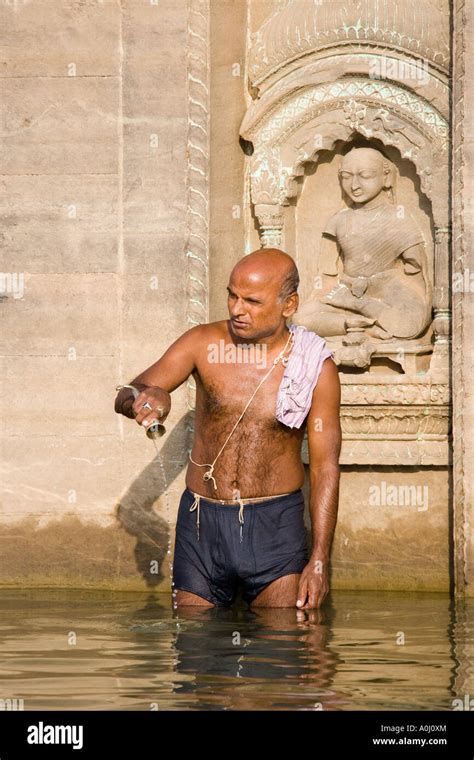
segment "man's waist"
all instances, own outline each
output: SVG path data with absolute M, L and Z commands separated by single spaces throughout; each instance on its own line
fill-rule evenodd
M 245 504 L 261 502 L 279 498 L 300 492 L 302 488 L 287 492 L 262 496 L 228 499 L 215 499 L 196 492 L 187 486 L 187 489 L 194 497 L 199 496 L 202 500 L 224 505 L 238 505 L 242 502 Z

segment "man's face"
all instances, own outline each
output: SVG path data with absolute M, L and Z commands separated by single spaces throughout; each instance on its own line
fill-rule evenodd
M 385 176 L 383 168 L 383 158 L 378 152 L 372 149 L 357 149 L 352 151 L 344 157 L 341 168 L 340 175 L 341 183 L 344 191 L 354 203 L 365 203 L 373 199 L 381 192 L 384 187 L 385 181 Z
M 278 303 L 277 299 L 281 284 L 277 281 L 264 282 L 260 279 L 236 272 L 232 273 L 227 287 L 228 295 L 228 306 L 231 328 L 236 337 L 243 339 L 255 340 L 272 335 L 278 328 L 286 317 L 283 314 L 285 303 Z

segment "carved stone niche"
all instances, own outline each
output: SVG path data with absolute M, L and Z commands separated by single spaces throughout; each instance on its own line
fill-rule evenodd
M 292 0 L 269 17 L 253 37 L 249 60 L 252 100 L 241 126 L 241 135 L 254 149 L 248 160 L 251 205 L 262 247 L 279 246 L 294 256 L 301 274 L 301 324 L 305 324 L 306 303 L 328 298 L 332 305 L 343 293 L 345 309 L 357 319 L 348 318 L 340 335 L 332 324 L 324 336 L 334 348 L 342 383 L 343 464 L 443 465 L 448 463 L 449 405 L 449 194 L 449 10 L 447 0 L 418 0 L 343 2 Z M 404 311 L 415 307 L 416 294 L 400 299 L 399 322 L 395 297 L 390 330 L 383 329 L 353 302 L 373 284 L 372 273 L 349 277 L 349 253 L 344 247 L 344 234 L 353 240 L 351 221 L 343 235 L 333 231 L 333 254 L 327 252 L 327 229 L 337 212 L 347 209 L 346 220 L 363 206 L 344 192 L 340 170 L 344 155 L 351 146 L 365 144 L 381 153 L 391 180 L 383 192 L 395 211 L 409 218 L 421 235 L 424 266 L 400 256 L 389 266 L 382 263 L 380 277 L 398 268 L 400 282 L 405 283 L 400 269 L 423 278 L 426 319 L 418 332 L 403 331 Z M 368 237 L 367 254 L 376 262 L 380 253 L 374 235 Z M 370 225 L 381 212 L 378 205 L 367 217 Z M 364 228 L 361 224 L 361 243 L 364 247 Z

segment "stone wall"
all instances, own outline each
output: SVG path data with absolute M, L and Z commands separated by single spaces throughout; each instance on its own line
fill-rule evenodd
M 376 0 L 307 3 L 303 0 L 273 1 L 251 15 L 247 56 L 251 98 L 241 125 L 241 136 L 254 146 L 246 162 L 252 218 L 247 221 L 247 238 L 255 242 L 255 229 L 261 245 L 281 246 L 293 256 L 301 273 L 300 316 L 295 320 L 326 337 L 339 365 L 342 387 L 341 499 L 333 557 L 333 587 L 449 590 L 452 559 L 452 524 L 450 510 L 449 407 L 449 213 L 449 5 L 444 0 L 388 3 Z M 336 285 L 336 273 L 324 266 L 322 233 L 332 215 L 350 205 L 342 193 L 337 169 L 348 146 L 358 140 L 367 140 L 397 167 L 391 202 L 415 216 L 423 235 L 434 298 L 429 300 L 433 335 L 418 333 L 412 343 L 388 337 L 376 345 L 369 335 L 339 332 L 333 325 L 325 332 L 312 325 L 317 321 L 316 303 Z M 369 233 L 366 237 L 365 258 L 376 257 Z M 346 316 L 361 315 L 353 301 Z M 362 355 L 374 349 L 374 362 Z M 345 270 L 343 256 L 338 273 Z M 337 242 L 343 249 L 344 235 Z M 309 460 L 304 446 L 303 460 Z
M 170 487 L 165 500 L 163 479 L 152 444 L 134 424 L 113 413 L 116 383 L 126 382 L 158 358 L 170 343 L 187 328 L 187 296 L 184 278 L 175 275 L 186 270 L 187 230 L 187 140 L 189 125 L 187 60 L 188 12 L 186 2 L 126 0 L 13 2 L 0 5 L 0 27 L 5 38 L 2 54 L 3 132 L 1 145 L 3 272 L 24 273 L 24 296 L 16 299 L 11 292 L 2 302 L 2 491 L 0 572 L 1 584 L 126 587 L 143 588 L 142 574 L 153 585 L 169 589 L 167 560 L 177 492 L 184 462 L 187 398 L 185 387 L 176 392 L 168 427 L 174 429 L 165 444 Z
M 246 157 L 239 141 L 239 128 L 252 99 L 248 87 L 250 33 L 255 33 L 270 14 L 287 4 L 278 0 L 63 0 L 6 0 L 0 6 L 0 27 L 7 32 L 0 73 L 3 80 L 2 199 L 3 273 L 24 274 L 24 294 L 10 286 L 0 304 L 2 320 L 2 476 L 0 578 L 1 585 L 85 586 L 124 589 L 154 588 L 168 593 L 174 523 L 192 434 L 193 387 L 190 382 L 176 391 L 159 458 L 140 428 L 112 412 L 116 384 L 126 382 L 156 360 L 190 325 L 226 317 L 225 284 L 233 263 L 260 243 L 251 203 Z M 447 590 L 454 559 L 458 590 L 473 591 L 472 490 L 469 477 L 473 407 L 468 383 L 474 367 L 467 346 L 473 314 L 472 294 L 454 299 L 454 519 L 451 514 L 450 467 L 431 462 L 400 466 L 344 461 L 339 522 L 334 545 L 333 587 Z M 473 140 L 468 125 L 473 85 L 462 64 L 472 45 L 472 12 L 459 0 L 455 14 L 454 269 L 470 272 L 472 182 Z M 403 489 L 429 487 L 428 504 L 387 504 L 387 488 Z M 290 226 L 306 218 L 304 202 L 289 222 L 288 241 L 298 237 Z

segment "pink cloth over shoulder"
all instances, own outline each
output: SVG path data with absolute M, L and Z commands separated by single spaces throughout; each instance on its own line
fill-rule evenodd
M 300 428 L 309 412 L 312 401 L 312 394 L 318 380 L 324 360 L 330 357 L 334 359 L 334 352 L 326 347 L 326 341 L 315 333 L 302 326 L 290 324 L 288 328 L 294 332 L 294 344 L 283 376 L 279 388 L 276 405 L 276 418 L 290 428 Z

